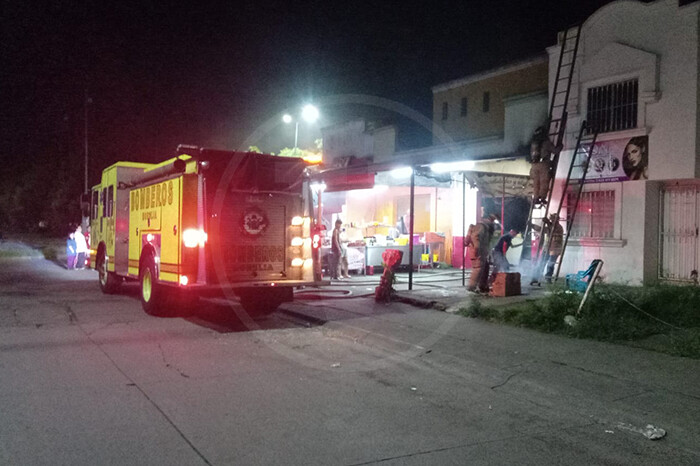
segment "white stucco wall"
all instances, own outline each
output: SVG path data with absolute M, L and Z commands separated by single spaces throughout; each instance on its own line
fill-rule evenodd
M 602 273 L 609 281 L 633 284 L 653 281 L 657 275 L 659 250 L 655 242 L 658 237 L 658 184 L 651 180 L 683 179 L 698 175 L 698 57 L 698 3 L 679 8 L 677 0 L 660 0 L 650 4 L 624 0 L 603 6 L 584 23 L 575 80 L 566 144 L 568 149 L 563 152 L 557 174 L 560 184 L 566 176 L 575 139 L 586 112 L 587 89 L 637 77 L 639 84 L 638 124 L 636 129 L 599 135 L 599 141 L 629 138 L 644 135 L 649 137 L 649 180 L 586 184 L 584 190 L 615 190 L 615 220 L 614 239 L 574 242 L 567 248 L 561 275 L 584 269 L 596 258 L 606 261 Z M 559 47 L 550 47 L 550 80 L 554 79 L 558 61 Z M 561 185 L 553 198 L 558 203 L 561 196 Z
M 634 130 L 599 135 L 600 140 L 649 134 L 649 179 L 686 178 L 697 170 L 698 71 L 698 3 L 679 8 L 677 0 L 660 0 L 651 4 L 628 0 L 622 0 L 605 5 L 585 21 L 583 26 L 575 82 L 572 101 L 580 103 L 577 109 L 570 107 L 567 146 L 573 146 L 581 123 L 586 117 L 587 89 L 637 77 L 639 85 L 638 127 Z M 550 47 L 550 93 L 558 61 L 559 47 Z

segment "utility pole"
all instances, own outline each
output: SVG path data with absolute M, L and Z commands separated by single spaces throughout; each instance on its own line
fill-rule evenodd
M 88 129 L 88 105 L 91 101 L 88 95 L 88 91 L 89 90 L 85 89 L 84 108 L 84 153 L 85 157 L 84 166 L 85 173 L 84 186 L 84 193 L 88 193 Z

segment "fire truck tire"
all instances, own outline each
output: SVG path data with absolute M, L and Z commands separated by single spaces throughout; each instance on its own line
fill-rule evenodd
M 164 317 L 169 316 L 168 307 L 164 301 L 164 296 L 162 288 L 157 282 L 154 259 L 151 257 L 146 257 L 142 262 L 139 276 L 140 280 L 140 298 L 142 306 L 145 312 L 151 315 Z
M 98 258 L 96 262 L 96 268 L 98 272 L 99 283 L 102 292 L 106 294 L 112 294 L 116 292 L 121 284 L 121 278 L 114 273 L 106 271 L 106 261 L 103 252 Z

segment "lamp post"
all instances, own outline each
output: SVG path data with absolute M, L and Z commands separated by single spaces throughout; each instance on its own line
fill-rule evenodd
M 301 118 L 308 123 L 313 123 L 317 120 L 319 116 L 319 112 L 317 108 L 311 104 L 307 104 L 302 108 L 301 113 Z M 294 151 L 297 152 L 298 148 L 298 139 L 299 123 L 299 119 L 293 117 L 289 114 L 284 114 L 282 118 L 283 122 L 287 124 L 294 122 L 295 126 Z

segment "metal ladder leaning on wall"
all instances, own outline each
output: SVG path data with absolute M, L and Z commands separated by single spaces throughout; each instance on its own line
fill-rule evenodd
M 549 139 L 557 146 L 562 145 L 566 131 L 567 117 L 567 110 L 578 49 L 581 30 L 581 25 L 577 25 L 564 31 L 562 38 L 557 70 L 553 88 L 547 122 Z M 537 267 L 544 246 L 541 242 L 537 242 L 537 251 L 533 255 L 532 248 L 528 247 L 531 243 L 533 219 L 541 224 L 548 214 L 551 200 L 555 177 L 559 160 L 558 152 L 551 161 L 549 187 L 546 201 L 542 207 L 535 209 L 535 199 L 531 199 L 527 224 L 523 233 L 524 245 L 521 255 L 521 265 L 535 257 L 535 267 Z M 538 274 L 534 273 L 533 277 Z
M 585 120 L 581 126 L 565 182 L 562 188 L 561 198 L 555 213 L 559 221 L 565 221 L 562 251 L 557 259 L 556 272 L 553 276 L 554 282 L 558 278 L 563 257 L 566 249 L 585 182 L 598 133 L 594 125 L 589 125 Z M 543 218 L 540 237 L 546 239 L 537 243 L 542 245 L 538 250 L 538 254 L 532 279 L 532 283 L 539 284 L 542 275 L 548 260 L 552 237 L 553 225 L 546 227 Z M 562 205 L 567 205 L 567 214 L 565 218 L 561 218 Z M 578 170 L 574 174 L 574 169 Z M 569 197 L 569 193 L 574 196 Z M 573 174 L 575 178 L 571 179 Z

